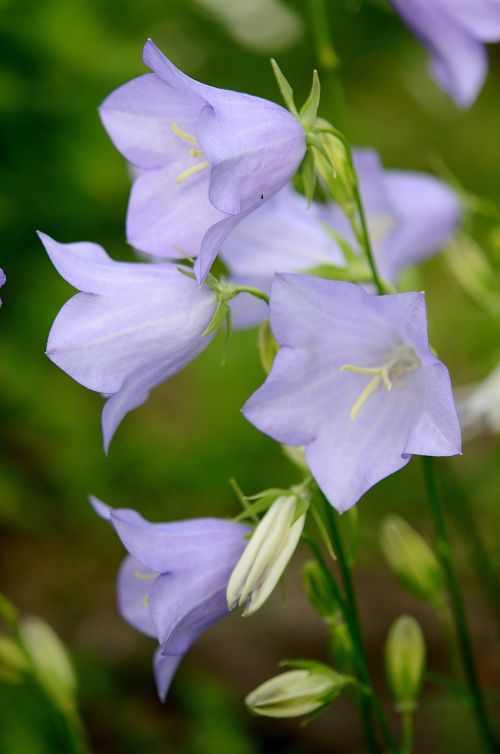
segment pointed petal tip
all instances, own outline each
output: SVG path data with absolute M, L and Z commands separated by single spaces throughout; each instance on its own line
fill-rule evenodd
M 111 507 L 106 504 L 93 495 L 89 495 L 88 498 L 89 503 L 97 514 L 99 516 L 104 520 L 111 521 L 112 511 Z

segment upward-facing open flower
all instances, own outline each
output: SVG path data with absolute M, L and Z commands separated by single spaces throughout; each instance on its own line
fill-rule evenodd
M 492 42 L 500 40 L 500 0 L 391 0 L 394 7 L 412 30 L 424 43 L 431 53 L 431 74 L 435 81 L 453 97 L 459 106 L 466 108 L 472 104 L 481 88 L 487 72 L 487 56 L 483 43 Z
M 216 310 L 217 298 L 212 290 L 198 286 L 195 280 L 183 274 L 171 264 L 151 264 L 113 262 L 102 247 L 92 243 L 60 244 L 44 234 L 39 235 L 51 260 L 58 271 L 70 284 L 82 291 L 63 306 L 50 331 L 47 348 L 49 358 L 78 382 L 90 389 L 105 394 L 108 399 L 103 410 L 102 423 L 106 451 L 118 425 L 126 414 L 146 401 L 150 391 L 189 363 L 208 345 L 212 336 L 203 335 Z
M 290 180 L 299 166 L 305 153 L 305 132 L 297 119 L 281 106 L 254 96 L 207 86 L 191 79 L 176 68 L 149 39 L 144 48 L 144 62 L 154 72 L 135 79 L 119 88 L 106 99 L 100 111 L 103 122 L 115 145 L 132 164 L 145 172 L 133 184 L 127 219 L 127 236 L 130 243 L 141 250 L 162 257 L 178 258 L 184 256 L 197 257 L 196 268 L 198 279 L 203 281 L 223 241 L 240 220 L 258 207 Z
M 394 283 L 401 269 L 421 261 L 444 246 L 458 226 L 461 211 L 458 197 L 443 181 L 424 173 L 383 169 L 377 153 L 368 149 L 354 150 L 354 158 L 374 253 L 379 271 L 384 279 Z M 289 185 L 285 187 L 263 207 L 244 220 L 225 241 L 221 255 L 236 282 L 255 286 L 269 293 L 274 272 L 304 272 L 322 265 L 346 266 L 346 260 L 338 244 L 328 228 L 341 235 L 357 250 L 358 245 L 347 220 L 340 207 L 332 203 L 311 205 Z M 267 314 L 266 305 L 243 293 L 233 302 L 234 322 L 237 327 L 253 325 Z
M 128 509 L 113 509 L 95 498 L 90 499 L 97 514 L 111 523 L 129 554 L 123 563 L 118 576 L 118 607 L 124 619 L 139 631 L 157 639 L 160 645 L 154 657 L 154 671 L 160 698 L 165 699 L 170 683 L 180 661 L 193 643 L 205 630 L 228 614 L 225 594 L 229 577 L 244 548 L 247 529 L 244 525 L 218 518 L 202 518 L 175 522 L 154 524 L 147 521 L 136 511 Z
M 269 376 L 242 409 L 246 418 L 277 441 L 290 445 L 306 446 L 306 460 L 319 485 L 334 507 L 342 512 L 354 505 L 364 492 L 381 479 L 404 466 L 412 454 L 444 456 L 460 453 L 460 432 L 447 369 L 429 349 L 424 294 L 414 293 L 374 296 L 353 284 L 288 274 L 274 276 L 271 292 L 271 325 L 274 336 L 281 346 Z

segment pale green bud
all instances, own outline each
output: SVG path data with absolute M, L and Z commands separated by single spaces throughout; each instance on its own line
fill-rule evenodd
M 303 501 L 295 495 L 277 497 L 257 526 L 230 578 L 227 589 L 227 602 L 230 610 L 239 606 L 244 608 L 243 615 L 253 614 L 267 600 L 277 584 L 296 548 L 303 530 L 306 516 L 305 511 L 297 516 L 298 507 Z
M 380 534 L 380 540 L 383 553 L 389 566 L 404 586 L 416 597 L 432 604 L 438 604 L 443 602 L 445 598 L 445 578 L 439 561 L 423 537 L 405 521 L 399 517 L 391 515 L 385 518 L 382 524 Z
M 17 684 L 23 680 L 23 676 L 29 669 L 29 665 L 26 656 L 23 652 L 18 643 L 4 636 L 0 636 L 0 677 Z
M 352 679 L 347 678 L 321 665 L 321 670 L 299 669 L 287 671 L 263 683 L 247 696 L 245 701 L 247 706 L 256 714 L 264 716 L 278 718 L 295 717 L 310 714 L 318 710 L 335 699 L 347 683 L 352 683 Z
M 36 677 L 39 682 L 59 705 L 64 708 L 72 705 L 76 687 L 76 682 L 73 670 L 66 649 L 53 629 L 41 619 L 36 617 L 27 617 L 20 622 L 20 635 L 24 646 L 32 662 Z
M 425 666 L 426 650 L 424 636 L 418 623 L 412 616 L 401 616 L 395 621 L 390 630 L 385 647 L 386 673 L 388 682 L 397 705 L 397 709 L 401 712 L 410 712 L 415 710 Z
M 333 200 L 343 208 L 349 218 L 355 213 L 355 205 L 354 188 L 356 184 L 356 180 L 345 145 L 335 134 L 325 132 L 309 138 L 313 151 L 316 171 L 326 186 Z
M 302 575 L 304 588 L 309 599 L 313 607 L 319 615 L 326 619 L 335 616 L 339 609 L 337 601 L 328 578 L 317 561 L 307 561 L 303 568 Z

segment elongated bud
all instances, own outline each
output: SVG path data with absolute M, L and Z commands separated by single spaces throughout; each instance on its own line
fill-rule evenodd
M 320 670 L 300 669 L 287 671 L 270 679 L 259 686 L 246 697 L 245 704 L 255 713 L 262 716 L 278 718 L 295 717 L 313 713 L 334 700 L 340 693 L 343 687 L 353 681 L 325 667 Z
M 35 617 L 27 617 L 20 622 L 20 633 L 22 642 L 31 659 L 38 681 L 46 690 L 57 704 L 64 708 L 72 705 L 76 687 L 76 682 L 73 670 L 66 649 L 57 635 L 49 625 L 39 618 Z
M 386 673 L 388 682 L 397 705 L 397 709 L 401 712 L 412 712 L 415 708 L 419 693 L 425 665 L 426 652 L 424 636 L 417 621 L 412 616 L 401 616 L 395 621 L 390 630 L 385 647 Z
M 334 201 L 341 206 L 349 217 L 355 210 L 354 194 L 353 190 L 356 184 L 356 179 L 350 163 L 346 148 L 340 139 L 332 133 L 322 133 L 309 138 L 313 151 L 315 167 L 318 174 L 327 188 Z
M 439 562 L 427 543 L 417 531 L 402 519 L 396 516 L 387 516 L 381 525 L 380 540 L 384 556 L 389 566 L 404 586 L 416 597 L 432 604 L 438 604 L 443 602 L 445 598 L 445 581 L 443 572 Z
M 28 669 L 28 660 L 16 641 L 0 635 L 0 677 L 8 681 L 15 683 L 20 683 L 23 679 L 23 675 Z
M 277 497 L 256 528 L 248 544 L 230 577 L 227 589 L 227 599 L 229 610 L 239 606 L 244 608 L 243 615 L 252 614 L 265 602 L 277 584 L 296 548 L 304 527 L 306 512 L 297 515 L 298 506 L 302 502 L 296 495 Z
M 339 609 L 338 603 L 329 581 L 323 570 L 317 561 L 309 561 L 303 566 L 302 575 L 304 588 L 309 599 L 313 607 L 319 615 L 326 619 L 333 618 L 337 613 Z

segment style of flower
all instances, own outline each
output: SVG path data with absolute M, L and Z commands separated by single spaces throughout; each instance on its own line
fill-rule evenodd
M 401 269 L 421 261 L 442 248 L 454 233 L 460 220 L 461 208 L 456 194 L 442 181 L 424 173 L 383 169 L 377 153 L 369 149 L 358 149 L 353 152 L 374 253 L 381 276 L 391 283 L 395 282 Z M 358 245 L 346 217 L 338 205 L 332 204 L 309 203 L 288 184 L 262 208 L 240 223 L 223 245 L 221 255 L 236 283 L 255 286 L 268 293 L 274 272 L 305 272 L 324 265 L 346 266 L 345 256 L 330 229 L 345 239 L 357 251 Z M 232 303 L 235 327 L 253 326 L 267 316 L 267 306 L 246 294 L 241 294 Z
M 208 345 L 213 335 L 203 335 L 216 310 L 218 297 L 210 288 L 202 287 L 171 264 L 124 263 L 112 260 L 101 246 L 87 242 L 62 244 L 41 233 L 40 238 L 52 262 L 62 277 L 81 292 L 66 303 L 56 317 L 48 338 L 47 353 L 50 359 L 80 384 L 108 397 L 101 418 L 106 452 L 116 429 L 125 415 L 145 402 L 151 390 L 182 369 Z
M 472 105 L 480 90 L 487 74 L 488 62 L 484 43 L 500 41 L 500 0 L 418 0 L 391 0 L 393 6 L 414 33 L 425 44 L 431 55 L 431 75 L 441 88 L 448 92 L 460 107 L 466 108 Z
M 305 155 L 305 130 L 293 115 L 277 104 L 257 97 L 204 85 L 182 74 L 149 39 L 144 48 L 144 62 L 154 72 L 135 79 L 117 89 L 106 99 L 100 109 L 102 121 L 116 147 L 135 167 L 144 171 L 133 184 L 127 218 L 127 239 L 136 248 L 160 257 L 179 258 L 184 256 L 197 257 L 195 269 L 199 282 L 204 280 L 225 238 L 244 217 L 259 207 L 291 179 Z
M 245 547 L 246 526 L 223 519 L 203 518 L 156 524 L 146 521 L 138 512 L 128 509 L 113 509 L 93 496 L 90 501 L 98 515 L 111 523 L 128 553 L 119 572 L 117 586 L 119 611 L 125 620 L 139 631 L 158 640 L 159 646 L 154 656 L 154 673 L 160 698 L 164 701 L 173 676 L 181 659 L 198 637 L 212 625 L 227 615 L 226 588 L 231 573 Z
M 274 336 L 281 347 L 268 378 L 243 407 L 243 413 L 251 423 L 281 443 L 305 447 L 305 457 L 311 472 L 331 504 L 339 511 L 346 511 L 375 483 L 404 466 L 412 455 L 448 456 L 460 453 L 460 431 L 447 368 L 433 355 L 428 343 L 425 301 L 422 292 L 375 296 L 352 284 L 293 274 L 278 274 L 274 278 L 271 290 L 271 325 Z

